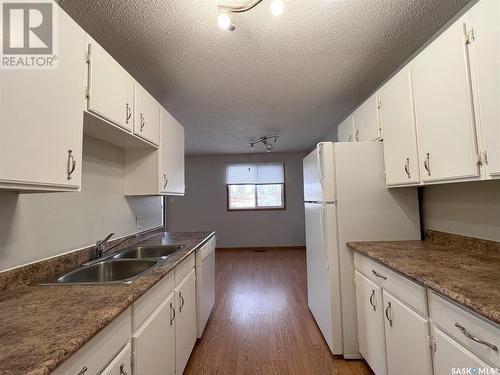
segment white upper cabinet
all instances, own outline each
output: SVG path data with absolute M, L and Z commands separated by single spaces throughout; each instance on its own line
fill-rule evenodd
M 161 113 L 161 147 L 161 179 L 160 192 L 171 195 L 184 195 L 185 189 L 185 145 L 184 128 L 175 118 L 162 108 Z
M 134 123 L 134 80 L 126 70 L 122 67 L 100 46 L 88 36 L 88 111 L 129 132 L 132 132 Z
M 420 182 L 417 143 L 417 138 L 415 125 L 411 78 L 411 70 L 406 67 L 395 75 L 388 83 L 381 88 L 379 92 L 380 104 L 380 121 L 384 130 L 384 154 L 386 177 L 386 182 L 388 186 L 397 186 L 417 184 Z
M 135 88 L 135 111 L 134 134 L 156 145 L 159 145 L 160 131 L 160 105 L 143 87 L 136 83 Z
M 416 120 L 419 138 L 419 149 L 422 181 L 427 182 L 449 180 L 461 180 L 479 177 L 478 159 L 472 103 L 468 58 L 464 26 L 465 19 L 461 18 L 450 27 L 417 56 L 411 64 L 414 87 Z
M 339 142 L 353 142 L 354 140 L 354 132 L 353 117 L 354 116 L 350 115 L 338 126 L 338 137 L 337 137 Z
M 57 56 L 58 65 L 56 69 L 5 70 L 0 73 L 0 189 L 12 189 L 20 191 L 77 191 L 81 183 L 83 118 L 85 75 L 85 32 L 55 4 L 58 21 L 58 31 L 55 35 L 58 47 Z
M 469 45 L 474 94 L 475 113 L 478 131 L 481 156 L 487 173 L 489 177 L 500 177 L 500 1 L 480 1 L 468 12 L 469 18 L 467 22 L 467 31 L 469 35 Z
M 363 103 L 353 114 L 354 124 L 354 138 L 356 142 L 375 141 L 382 139 L 382 130 L 380 124 L 378 112 L 379 103 L 378 102 L 378 95 L 374 94 Z

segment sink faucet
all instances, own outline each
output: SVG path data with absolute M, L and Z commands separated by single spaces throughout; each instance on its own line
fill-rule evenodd
M 96 258 L 99 258 L 103 256 L 108 250 L 107 248 L 106 250 L 106 244 L 115 233 L 111 233 L 104 239 L 96 242 Z

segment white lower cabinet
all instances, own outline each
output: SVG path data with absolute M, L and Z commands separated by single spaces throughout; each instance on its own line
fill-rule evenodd
M 384 290 L 383 294 L 386 350 L 388 375 L 399 375 L 401 374 L 414 375 L 432 374 L 431 356 L 429 342 L 429 321 L 414 311 L 389 293 Z
M 358 340 L 359 346 L 359 350 L 368 364 L 377 375 L 382 375 L 387 374 L 387 369 L 385 347 L 384 324 L 382 294 L 382 289 L 374 283 L 357 271 L 355 271 L 356 298 L 357 306 Z
M 433 328 L 434 350 L 434 375 L 448 375 L 453 373 L 453 369 L 477 369 L 492 368 L 477 357 L 471 352 L 458 343 L 438 328 L 434 326 Z
M 174 289 L 176 301 L 175 336 L 175 352 L 176 374 L 182 374 L 184 370 L 196 341 L 197 328 L 196 321 L 196 287 L 195 283 L 196 279 L 195 272 L 193 268 L 189 273 Z
M 128 375 L 132 374 L 131 355 L 131 347 L 130 343 L 128 343 L 117 356 L 113 360 L 101 373 L 100 375 Z
M 132 337 L 133 349 L 133 367 L 135 375 L 175 374 L 175 316 L 174 293 L 171 293 L 144 323 Z

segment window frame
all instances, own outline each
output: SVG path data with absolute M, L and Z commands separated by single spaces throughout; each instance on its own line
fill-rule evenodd
M 283 183 L 279 184 L 280 183 L 270 183 L 250 184 L 246 183 L 238 184 L 226 184 L 226 207 L 227 211 L 232 212 L 237 211 L 235 212 L 242 211 L 282 211 L 287 209 L 286 194 L 286 168 L 284 162 L 278 162 L 283 164 Z M 258 208 L 260 207 L 244 208 L 230 208 L 230 185 L 252 185 L 256 186 L 261 185 L 282 185 L 282 207 L 266 207 Z M 257 188 L 255 188 L 255 201 L 257 205 Z

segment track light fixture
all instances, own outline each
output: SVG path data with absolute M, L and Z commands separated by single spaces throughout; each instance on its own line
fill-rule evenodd
M 243 13 L 248 11 L 252 9 L 264 0 L 253 0 L 242 6 L 236 6 L 220 5 L 218 6 L 219 12 L 217 19 L 218 24 L 221 29 L 230 31 L 234 31 L 236 27 L 232 20 L 230 16 L 231 13 Z M 284 5 L 283 0 L 272 0 L 270 8 L 271 12 L 274 16 L 278 16 L 282 14 L 284 9 Z
M 273 149 L 279 138 L 279 136 L 278 135 L 275 135 L 271 136 L 263 136 L 249 142 L 250 150 L 253 151 L 255 150 L 255 145 L 261 143 L 264 145 L 266 153 L 267 152 L 271 152 Z

